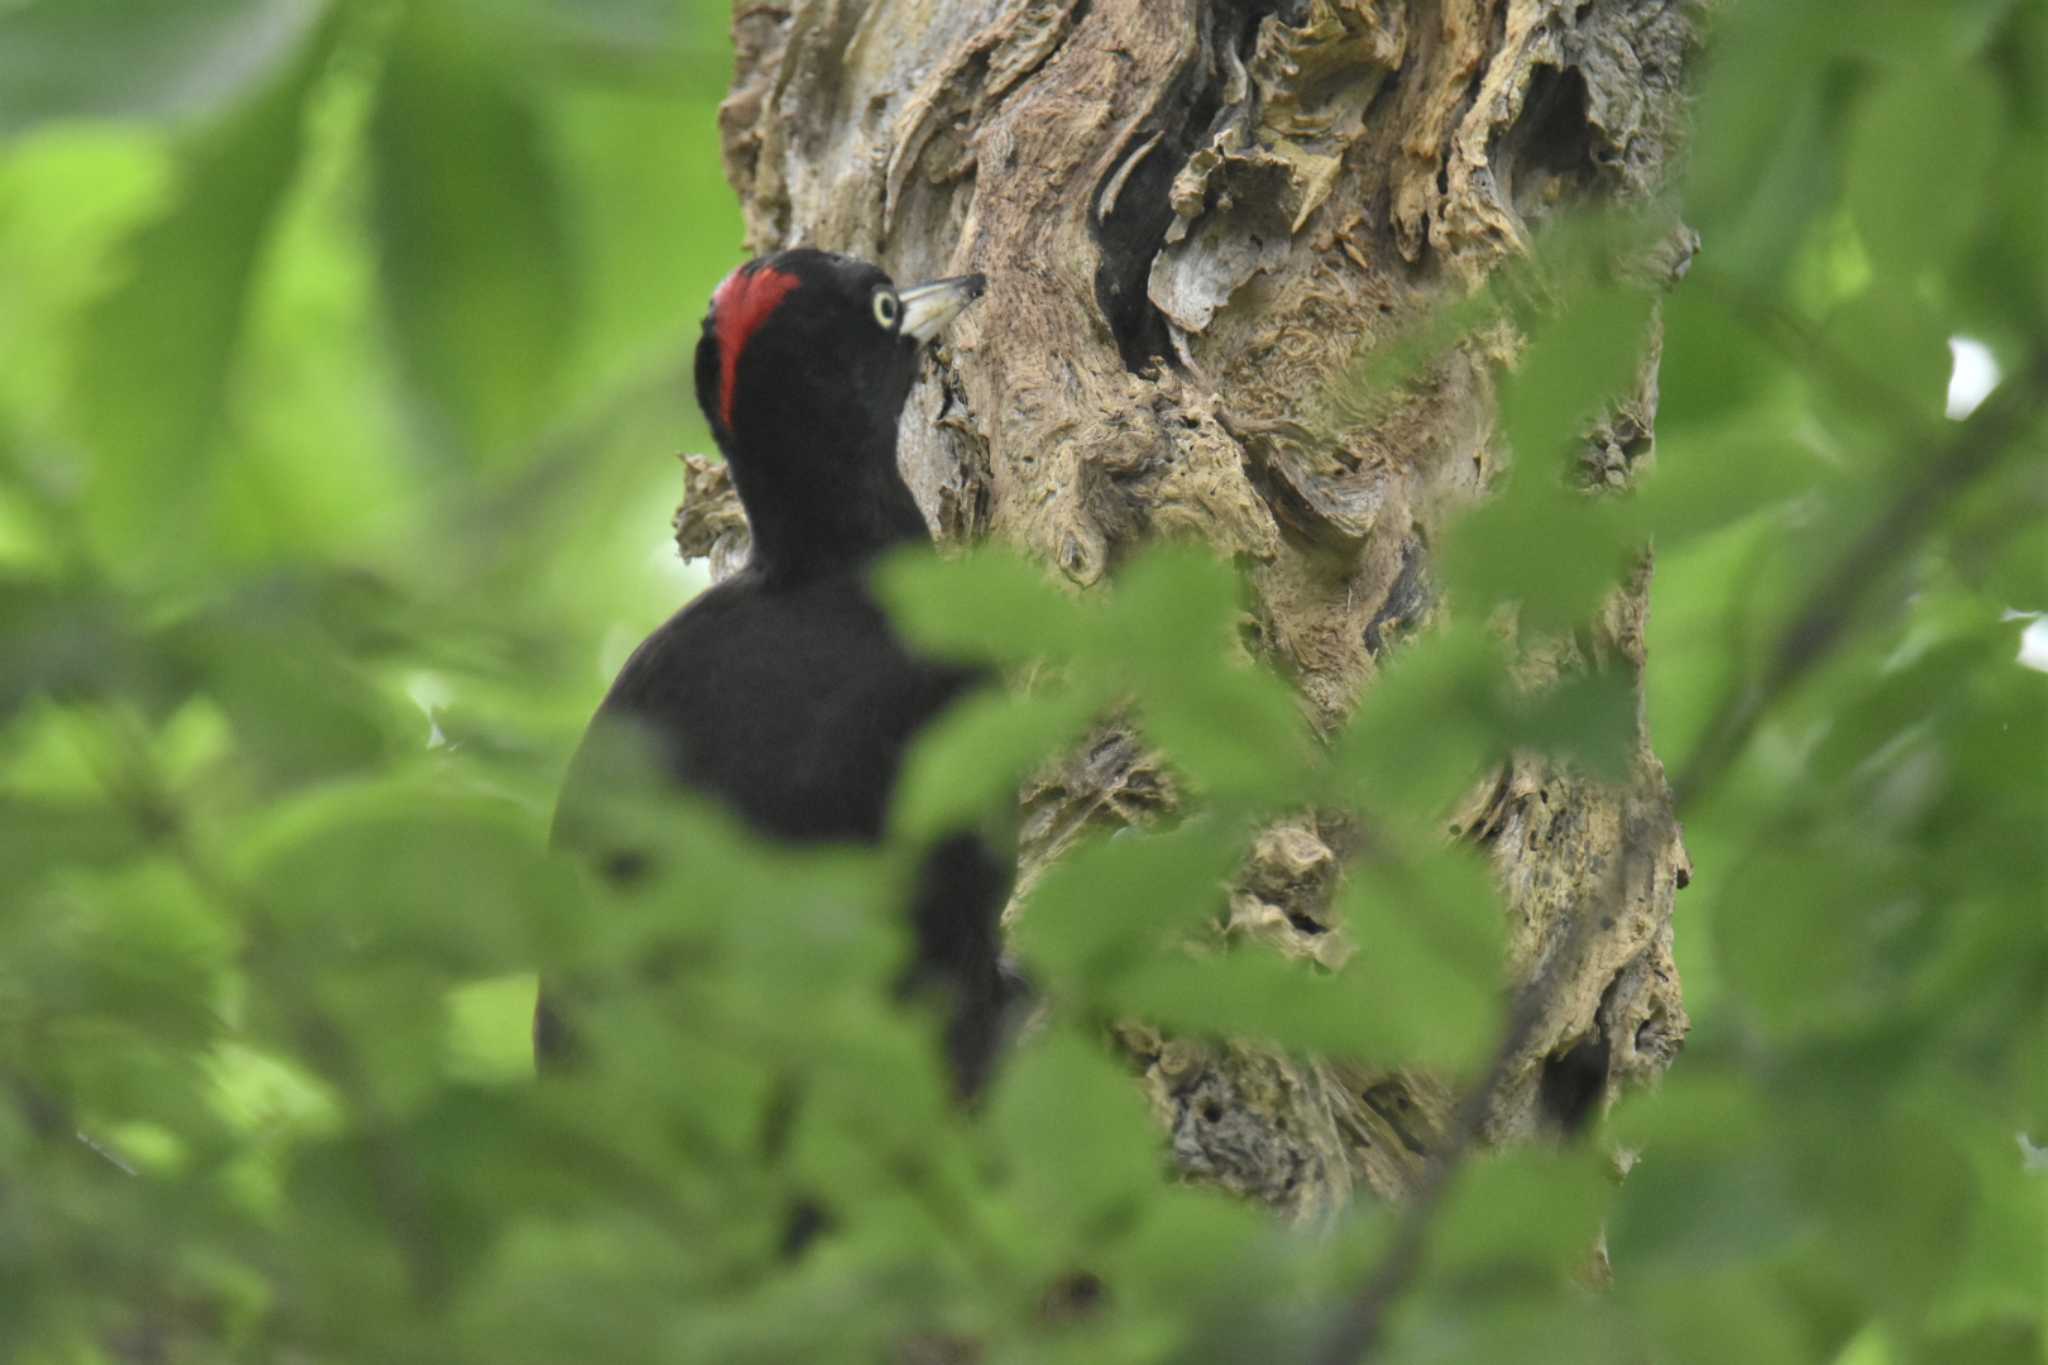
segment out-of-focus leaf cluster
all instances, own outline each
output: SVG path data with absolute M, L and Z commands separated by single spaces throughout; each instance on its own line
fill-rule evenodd
M 2048 1212 L 2048 678 L 2014 660 L 2048 593 L 2043 437 L 2048 271 L 2037 219 L 2048 165 L 2048 20 L 2025 3 L 1752 4 L 1716 11 L 1677 208 L 1704 248 L 1655 304 L 1631 268 L 1655 232 L 1568 223 L 1529 271 L 1465 305 L 1437 341 L 1506 306 L 1529 343 L 1503 384 L 1509 477 L 1440 549 L 1448 624 L 1402 644 L 1353 718 L 1314 736 L 1285 685 L 1244 654 L 1237 581 L 1199 551 L 1144 555 L 1084 601 L 1001 555 L 892 563 L 882 583 L 905 631 L 931 647 L 1008 663 L 1029 684 L 960 709 L 912 754 L 886 846 L 794 857 L 762 847 L 717 812 L 617 791 L 654 854 L 650 875 L 620 891 L 546 850 L 548 809 L 570 745 L 623 650 L 689 588 L 666 562 L 675 445 L 705 443 L 686 389 L 696 322 L 740 235 L 713 133 L 727 65 L 724 6 L 653 0 L 23 0 L 0 11 L 0 1357 L 10 1361 L 882 1360 L 977 1340 L 986 1362 L 1301 1360 L 1370 1271 L 1387 1228 L 1372 1210 L 1312 1237 L 1167 1176 L 1159 1134 L 1100 1028 L 1120 1016 L 1469 1075 L 1502 1021 L 1499 909 L 1482 865 L 1443 840 L 1445 808 L 1509 747 L 1617 773 L 1634 739 L 1628 680 L 1600 670 L 1532 695 L 1508 686 L 1502 608 L 1529 631 L 1567 630 L 1653 554 L 1648 713 L 1697 871 L 1677 923 L 1694 1039 L 1658 1092 L 1634 1097 L 1583 1145 L 1494 1155 L 1465 1170 L 1432 1221 L 1428 1260 L 1382 1351 L 1398 1361 L 2038 1361 Z M 975 1115 L 946 1101 L 929 1013 L 896 1003 L 900 897 L 920 840 L 1003 803 L 1019 778 L 1113 712 L 1170 752 L 1191 809 L 1158 827 L 1087 841 L 1037 884 L 1014 939 L 1051 1018 L 1018 1046 Z M 1333 974 L 1224 940 L 1215 914 L 1259 818 L 1315 805 L 1363 813 L 1372 841 L 1338 894 L 1357 957 Z M 1590 495 L 1572 475 L 1583 430 L 1629 386 L 1653 324 L 1663 341 L 1654 462 L 1629 494 Z M 526 1032 L 538 963 L 580 1004 L 601 1067 L 534 1085 Z M 798 1260 L 783 1245 L 813 1209 L 829 1227 Z M 1614 1283 L 1588 1289 L 1590 1250 L 1604 1231 Z M 1986 398 L 1956 355 L 1987 357 L 2001 380 Z

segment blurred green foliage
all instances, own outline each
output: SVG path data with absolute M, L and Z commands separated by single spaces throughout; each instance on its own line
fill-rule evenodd
M 892 564 L 884 585 L 908 631 L 938 647 L 1055 661 L 1046 684 L 961 711 L 915 754 L 887 847 L 776 857 L 709 810 L 643 811 L 688 871 L 623 895 L 546 854 L 545 824 L 565 756 L 622 653 L 693 585 L 668 545 L 676 446 L 706 447 L 686 382 L 697 317 L 739 245 L 713 124 L 729 58 L 714 0 L 20 0 L 0 8 L 0 1359 L 226 1361 L 882 1360 L 906 1342 L 982 1339 L 987 1362 L 1304 1360 L 1382 1253 L 1388 1220 L 1368 1209 L 1312 1236 L 1164 1176 L 1158 1134 L 1096 1030 L 1121 1012 L 1395 1063 L 1473 1068 L 1501 1026 L 1498 912 L 1482 869 L 1439 842 L 1439 812 L 1493 753 L 1524 743 L 1613 769 L 1626 699 L 1593 680 L 1532 705 L 1502 693 L 1500 645 L 1476 623 L 1510 598 L 1537 623 L 1581 619 L 1645 543 L 1656 547 L 1649 713 L 1699 875 L 1678 919 L 1693 1041 L 1660 1090 L 1628 1099 L 1591 1143 L 1494 1155 L 1460 1173 L 1381 1354 L 1400 1361 L 2040 1362 L 2048 1249 L 2048 677 L 2015 661 L 2032 614 L 2048 609 L 2048 261 L 2038 220 L 2048 172 L 2048 17 L 2025 1 L 1749 4 L 1718 16 L 1681 203 L 1706 250 L 1667 299 L 1656 472 L 1626 501 L 1567 494 L 1544 462 L 1628 376 L 1648 300 L 1582 263 L 1600 231 L 1551 244 L 1552 292 L 1503 411 L 1522 468 L 1445 560 L 1458 621 L 1411 644 L 1345 732 L 1312 744 L 1280 682 L 1229 659 L 1239 602 L 1230 575 L 1194 553 L 1148 556 L 1106 601 L 1073 602 L 1001 556 Z M 1017 944 L 1056 1009 L 972 1119 L 944 1102 L 927 1021 L 887 1003 L 901 932 L 890 911 L 919 837 L 980 809 L 1105 706 L 1130 699 L 1182 766 L 1200 814 L 1084 847 L 1041 883 Z M 1382 838 L 1342 894 L 1365 955 L 1320 977 L 1256 952 L 1162 953 L 1201 927 L 1258 816 L 1312 800 L 1370 810 Z M 630 1070 L 532 1085 L 525 1034 L 535 962 L 608 984 L 591 1023 Z M 836 1230 L 793 1267 L 776 1252 L 791 1207 L 826 1196 Z M 1047 1287 L 1086 1269 L 1110 1288 L 1097 1312 L 1049 1312 Z M 1601 1228 L 1616 1270 L 1605 1293 L 1581 1281 Z

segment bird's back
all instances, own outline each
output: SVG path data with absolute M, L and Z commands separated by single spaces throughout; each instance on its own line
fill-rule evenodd
M 642 756 L 682 787 L 717 799 L 764 833 L 793 841 L 878 840 L 903 754 L 917 731 L 976 680 L 973 670 L 917 658 L 904 647 L 857 575 L 848 573 L 789 587 L 773 587 L 744 572 L 698 598 L 651 635 L 626 663 L 594 719 L 591 732 L 612 727 L 646 748 Z M 563 810 L 571 815 L 582 789 L 602 778 L 590 770 L 588 738 L 563 792 Z

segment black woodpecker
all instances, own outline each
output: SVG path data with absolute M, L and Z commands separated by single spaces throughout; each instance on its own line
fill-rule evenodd
M 634 651 L 603 701 L 566 778 L 556 817 L 557 841 L 587 846 L 577 829 L 579 802 L 606 780 L 590 737 L 602 727 L 623 728 L 677 786 L 715 798 L 761 832 L 792 843 L 879 842 L 901 760 L 920 729 L 987 677 L 973 668 L 918 657 L 896 636 L 866 584 L 876 556 L 903 543 L 929 541 L 928 529 L 897 467 L 897 427 L 926 343 L 984 290 L 977 274 L 900 289 L 873 264 L 816 250 L 795 250 L 749 262 L 714 291 L 695 357 L 695 389 L 751 525 L 752 555 L 746 568 L 687 604 Z M 1009 990 L 1001 965 L 998 916 L 1011 884 L 1011 861 L 965 831 L 926 852 L 909 907 L 915 952 L 904 985 L 941 995 L 948 1013 L 945 1047 L 955 1090 L 970 1099 L 987 1079 Z M 534 1020 L 537 1061 L 544 1067 L 566 1056 L 572 1040 L 562 1004 L 545 991 Z

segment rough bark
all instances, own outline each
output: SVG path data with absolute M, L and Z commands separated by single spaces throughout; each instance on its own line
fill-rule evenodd
M 1258 640 L 1326 729 L 1358 707 L 1403 638 L 1440 614 L 1430 563 L 1459 510 L 1485 497 L 1508 459 L 1494 424 L 1494 383 L 1519 341 L 1503 324 L 1473 334 L 1368 412 L 1325 400 L 1336 377 L 1522 252 L 1545 217 L 1581 199 L 1649 200 L 1674 155 L 1690 17 L 1663 0 L 791 0 L 736 8 L 737 76 L 720 118 L 728 171 L 744 205 L 751 250 L 813 244 L 876 258 L 901 279 L 980 269 L 991 283 L 915 393 L 904 427 L 905 472 L 942 539 L 1007 539 L 1087 589 L 1149 539 L 1196 536 L 1246 566 L 1257 595 Z M 1669 1065 L 1688 1027 L 1671 952 L 1673 895 L 1689 874 L 1638 702 L 1633 775 L 1611 786 L 1542 757 L 1515 754 L 1477 782 L 1453 829 L 1487 849 L 1505 892 L 1514 973 L 1525 980 L 1549 963 L 1559 985 L 1496 1095 L 1483 1136 L 1500 1142 L 1565 1122 Z M 1255 1044 L 1163 1039 L 1135 1024 L 1124 1033 L 1182 1169 L 1305 1218 L 1337 1208 L 1356 1191 L 1401 1198 L 1445 1137 L 1455 1100 L 1447 1079 L 1283 1055 Z M 1348 816 L 1312 812 L 1280 823 L 1260 841 L 1229 903 L 1232 926 L 1327 967 L 1340 965 L 1330 897 L 1352 844 Z M 1179 801 L 1168 768 L 1126 729 L 1112 726 L 1037 778 L 1024 797 L 1026 878 L 1091 826 L 1148 820 Z M 1580 668 L 1627 670 L 1641 686 L 1648 560 L 1569 642 L 1524 641 L 1534 683 Z M 1583 483 L 1626 489 L 1648 453 L 1657 400 L 1654 337 L 1637 385 L 1588 436 Z M 744 553 L 744 528 L 714 468 L 697 463 L 678 531 L 683 548 L 729 567 Z M 1620 863 L 1624 831 L 1660 830 L 1642 881 L 1595 905 L 1602 870 Z M 1567 933 L 1578 914 L 1602 916 L 1592 933 Z

